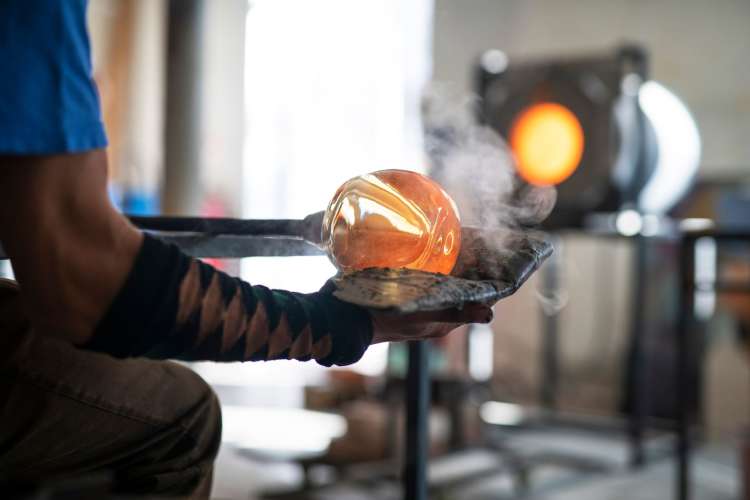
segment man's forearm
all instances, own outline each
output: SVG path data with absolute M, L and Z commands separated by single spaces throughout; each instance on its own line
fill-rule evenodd
M 185 255 L 179 249 L 147 235 L 129 277 L 86 348 L 102 351 L 121 357 L 142 356 L 191 360 L 252 361 L 279 359 L 315 360 L 326 366 L 349 364 L 359 359 L 372 340 L 372 327 L 369 314 L 361 308 L 339 301 L 327 293 L 302 294 L 253 286 Z
M 359 358 L 373 337 L 369 315 L 363 310 L 340 302 L 325 294 L 303 295 L 251 286 L 224 274 L 151 237 L 143 241 L 143 235 L 112 207 L 106 195 L 106 158 L 102 151 L 77 155 L 24 159 L 2 158 L 0 237 L 12 260 L 30 316 L 39 332 L 58 335 L 76 344 L 122 356 L 218 360 L 315 359 L 324 364 L 347 364 Z

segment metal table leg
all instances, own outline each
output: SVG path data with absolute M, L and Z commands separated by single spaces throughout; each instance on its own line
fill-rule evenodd
M 545 416 L 553 415 L 557 408 L 557 403 L 559 372 L 558 360 L 559 344 L 558 334 L 559 326 L 559 311 L 543 311 L 542 326 L 541 371 L 541 378 L 540 397 L 542 408 L 547 412 Z M 541 270 L 542 277 L 545 293 L 555 294 L 559 292 L 560 255 L 556 253 L 550 256 L 546 264 Z M 554 246 L 559 248 L 561 245 L 558 237 L 554 240 Z
M 675 374 L 677 389 L 677 428 L 676 453 L 675 498 L 682 500 L 689 500 L 690 496 L 689 480 L 690 466 L 690 438 L 689 434 L 690 418 L 690 394 L 688 381 L 689 363 L 690 329 L 692 324 L 694 291 L 694 261 L 695 239 L 685 236 L 680 247 L 679 298 L 677 325 Z
M 429 444 L 429 429 L 428 425 L 430 400 L 430 390 L 428 366 L 430 344 L 423 341 L 411 341 L 409 345 L 409 359 L 406 390 L 406 443 L 403 482 L 404 500 L 427 500 L 427 467 Z
M 632 316 L 631 331 L 630 335 L 632 342 L 631 358 L 630 413 L 628 421 L 628 432 L 630 448 L 630 466 L 636 468 L 645 465 L 644 435 L 648 410 L 648 383 L 646 379 L 646 370 L 647 366 L 645 349 L 646 333 L 645 308 L 646 308 L 648 243 L 645 237 L 637 236 L 634 240 L 635 247 L 634 278 L 631 312 Z

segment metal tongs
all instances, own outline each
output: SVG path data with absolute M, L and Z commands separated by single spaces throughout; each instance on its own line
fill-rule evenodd
M 342 300 L 369 308 L 405 313 L 460 307 L 471 302 L 493 303 L 514 293 L 552 252 L 552 246 L 540 233 L 527 229 L 501 230 L 486 230 L 470 227 L 463 227 L 461 252 L 455 268 L 450 276 L 413 270 L 376 268 L 338 274 L 331 279 L 334 295 Z M 128 217 L 134 225 L 178 246 L 191 256 L 202 258 L 236 258 L 260 256 L 282 256 L 321 255 L 325 253 L 321 243 L 321 229 L 323 212 L 318 212 L 301 219 L 283 219 L 273 220 L 193 217 L 133 216 Z M 0 247 L 0 259 L 5 258 Z
M 331 279 L 335 289 L 333 294 L 342 300 L 365 307 L 402 313 L 437 310 L 459 307 L 472 302 L 493 303 L 514 293 L 552 252 L 552 247 L 542 234 L 529 228 L 487 230 L 463 226 L 461 251 L 455 268 L 450 276 L 413 270 L 376 268 L 338 274 Z M 186 252 L 197 257 L 230 257 L 306 255 L 324 254 L 321 239 L 322 211 L 297 220 L 252 220 L 179 217 L 130 217 L 135 224 L 145 230 L 158 231 L 159 235 L 177 244 Z

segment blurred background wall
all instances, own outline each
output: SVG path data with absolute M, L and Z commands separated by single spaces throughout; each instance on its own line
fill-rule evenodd
M 604 2 L 593 0 L 562 2 L 551 0 L 434 0 L 433 83 L 459 94 L 470 95 L 475 92 L 472 69 L 483 51 L 494 48 L 505 52 L 512 61 L 600 52 L 626 42 L 637 42 L 649 50 L 651 77 L 669 86 L 688 105 L 700 129 L 702 145 L 701 179 L 750 179 L 750 118 L 750 65 L 746 64 L 750 46 L 750 2 L 739 0 L 708 2 L 697 0 L 677 0 Z M 608 414 L 619 411 L 631 312 L 633 254 L 630 242 L 595 239 L 580 235 L 566 235 L 561 242 L 561 291 L 559 296 L 542 298 L 549 312 L 559 312 L 560 384 L 560 407 L 564 410 Z M 540 389 L 541 329 L 544 311 L 540 307 L 541 286 L 537 276 L 519 294 L 497 305 L 495 326 L 495 387 L 510 400 L 537 403 Z M 750 412 L 750 374 L 741 354 L 736 351 L 732 321 L 720 313 L 711 326 L 705 367 L 706 422 L 712 434 L 730 434 L 740 429 Z
M 453 84 L 463 91 L 472 91 L 471 76 L 467 70 L 482 51 L 492 48 L 503 50 L 511 59 L 586 53 L 628 41 L 639 42 L 650 51 L 652 76 L 674 90 L 685 101 L 697 120 L 703 144 L 701 176 L 746 175 L 750 144 L 747 139 L 750 135 L 750 66 L 746 63 L 750 49 L 750 33 L 747 22 L 750 11 L 750 3 L 744 0 L 723 0 L 712 2 L 700 0 L 634 0 L 611 2 L 588 0 L 565 2 L 550 0 L 435 0 L 434 61 L 434 80 Z
M 167 0 L 103 0 L 90 3 L 88 14 L 95 73 L 102 101 L 102 107 L 110 143 L 109 156 L 114 201 L 129 212 L 203 213 L 207 215 L 240 215 L 242 207 L 242 192 L 244 133 L 244 90 L 245 18 L 248 8 L 247 0 L 224 0 L 216 2 L 190 1 L 170 4 Z M 170 40 L 169 21 L 171 7 L 174 21 Z M 170 183 L 170 190 L 163 191 L 164 181 Z
M 109 141 L 109 157 L 113 199 L 130 210 L 138 212 L 153 212 L 159 208 L 159 194 L 164 168 L 164 128 L 165 124 L 167 4 L 165 0 L 103 0 L 89 3 L 89 25 L 95 76 L 100 94 L 103 114 Z

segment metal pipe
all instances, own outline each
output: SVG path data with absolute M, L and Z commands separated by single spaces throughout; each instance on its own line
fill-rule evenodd
M 429 445 L 429 408 L 430 404 L 429 359 L 429 343 L 424 341 L 411 341 L 408 346 L 409 352 L 409 360 L 406 385 L 406 443 L 403 479 L 403 486 L 404 500 L 427 500 L 427 468 Z
M 649 397 L 648 383 L 646 378 L 647 362 L 645 349 L 646 333 L 646 323 L 645 310 L 646 306 L 648 243 L 645 237 L 639 235 L 634 238 L 635 252 L 634 258 L 633 289 L 631 309 L 632 321 L 630 329 L 632 342 L 630 368 L 632 372 L 630 388 L 630 414 L 628 420 L 628 432 L 630 444 L 630 465 L 636 468 L 645 465 L 644 434 L 648 412 Z
M 675 498 L 682 500 L 689 500 L 690 496 L 689 480 L 690 468 L 690 438 L 689 433 L 690 419 L 689 386 L 688 382 L 689 362 L 689 331 L 692 324 L 694 288 L 693 277 L 694 268 L 693 259 L 696 239 L 691 236 L 684 236 L 679 249 L 679 301 L 677 313 L 675 380 L 677 387 L 677 430 L 676 451 Z
M 291 219 L 246 219 L 224 218 L 140 216 L 129 216 L 130 221 L 142 230 L 170 232 L 235 235 L 274 236 L 280 236 L 304 239 L 304 221 Z
M 168 14 L 168 43 L 165 142 L 165 163 L 163 191 L 163 211 L 168 214 L 200 213 L 202 197 L 202 183 L 200 177 L 201 162 L 202 98 L 201 90 L 205 76 L 202 66 L 203 22 L 206 0 L 170 0 Z
M 540 396 L 542 408 L 548 412 L 548 416 L 554 413 L 557 408 L 557 400 L 559 384 L 559 368 L 558 363 L 559 341 L 559 310 L 546 310 L 542 308 L 541 366 L 541 379 Z M 545 294 L 557 295 L 560 288 L 560 253 L 551 256 L 541 270 L 543 285 Z M 559 246 L 560 238 L 554 236 L 555 247 Z

